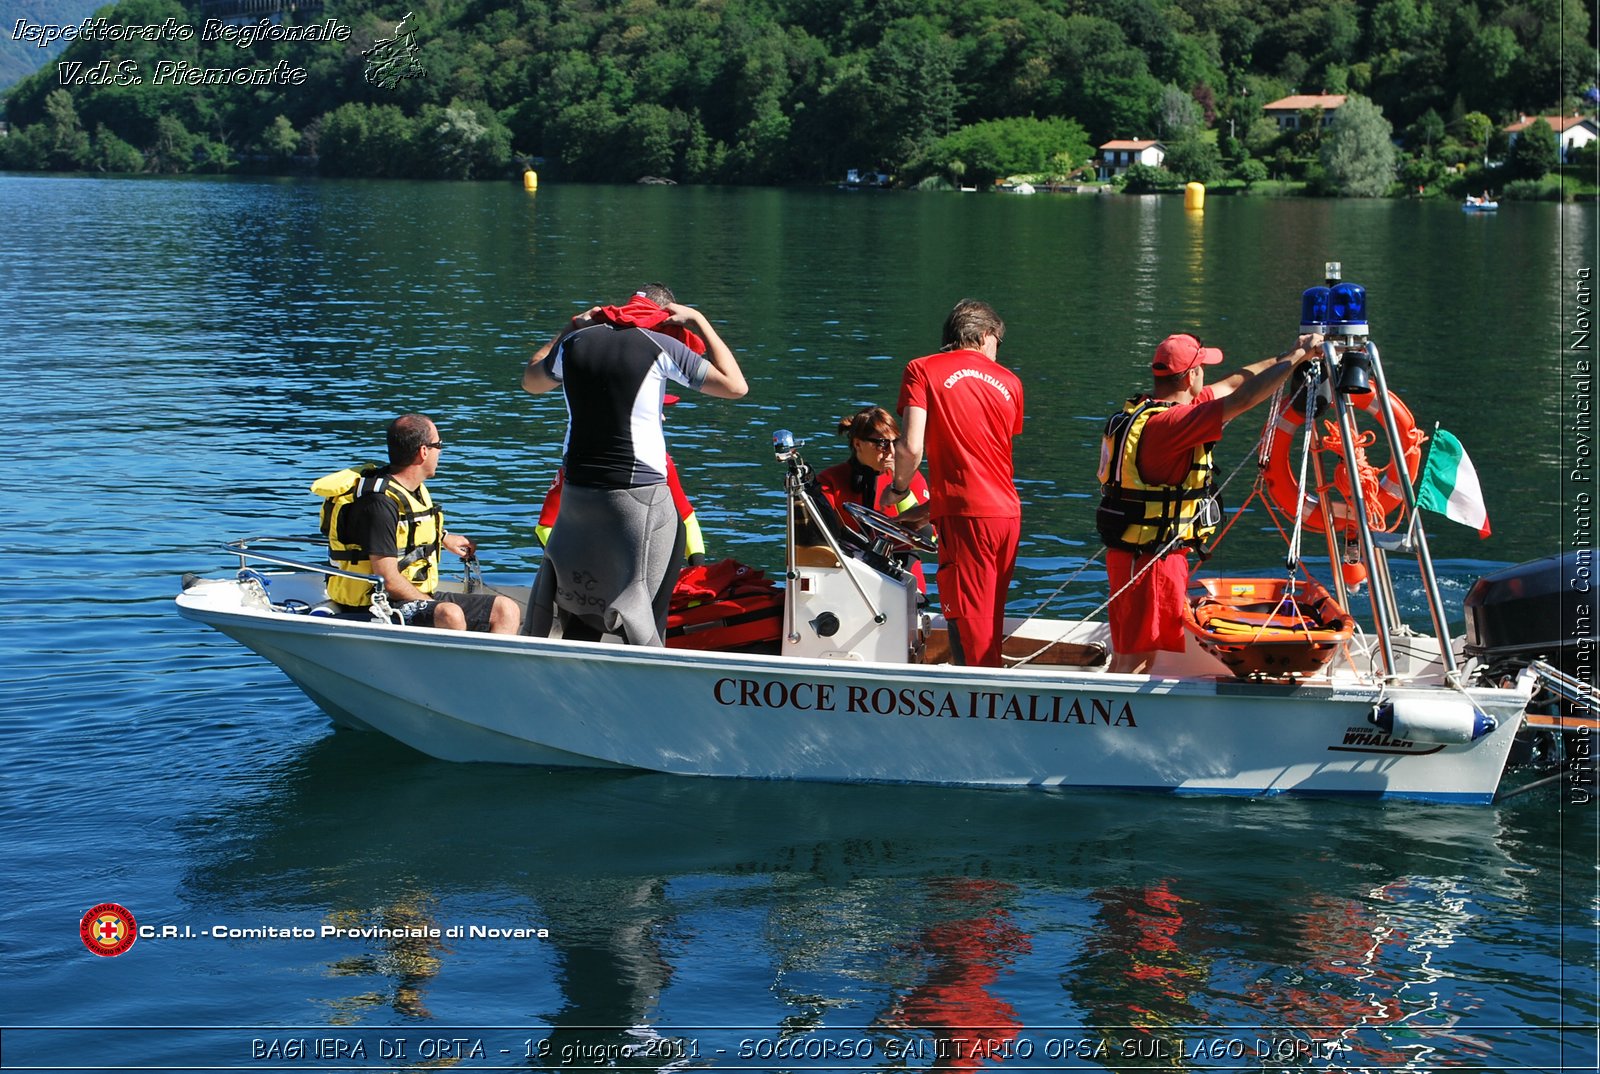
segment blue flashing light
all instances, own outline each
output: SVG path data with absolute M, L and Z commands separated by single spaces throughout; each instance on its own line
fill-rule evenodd
M 1327 324 L 1342 326 L 1365 326 L 1368 321 L 1366 309 L 1366 289 L 1357 283 L 1341 282 L 1329 289 Z
M 1330 289 L 1325 286 L 1314 286 L 1303 291 L 1301 323 L 1304 326 L 1318 326 L 1326 324 L 1329 318 L 1329 301 Z

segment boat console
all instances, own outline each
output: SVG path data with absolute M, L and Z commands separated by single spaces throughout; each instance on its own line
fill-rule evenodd
M 910 568 L 912 556 L 933 550 L 885 516 L 863 508 L 851 510 L 860 530 L 844 525 L 830 505 L 814 493 L 814 474 L 798 452 L 802 442 L 786 429 L 774 433 L 774 455 L 785 466 L 787 589 L 781 654 L 786 656 L 891 663 L 914 662 L 920 657 L 928 623 L 918 609 L 918 590 Z

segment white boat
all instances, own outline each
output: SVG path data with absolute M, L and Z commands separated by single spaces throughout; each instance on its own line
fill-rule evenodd
M 1462 205 L 1463 212 L 1476 213 L 1494 212 L 1498 210 L 1498 201 L 1472 196 L 1467 196 Z
M 1378 796 L 1481 803 L 1493 798 L 1531 691 L 1529 684 L 1456 690 L 1445 685 L 1428 639 L 1410 639 L 1403 686 L 1349 673 L 1293 684 L 1240 681 L 1198 650 L 1163 663 L 1149 676 L 1112 675 L 1098 669 L 1048 666 L 982 669 L 857 657 L 844 648 L 808 656 L 734 654 L 460 633 L 318 617 L 283 610 L 292 601 L 320 602 L 322 579 L 315 571 L 286 569 L 194 582 L 176 598 L 181 614 L 217 629 L 274 663 L 339 725 L 378 731 L 440 759 L 643 770 L 705 776 L 1142 790 L 1234 795 L 1313 794 Z M 1034 622 L 1014 626 L 1014 637 L 1045 645 L 1067 630 L 1070 640 L 1103 640 L 1105 626 Z M 823 583 L 828 568 L 804 568 L 796 583 Z M 1396 720 L 1387 731 L 1373 725 L 1387 707 Z
M 1371 576 L 1375 624 L 1319 671 L 1279 681 L 1239 678 L 1192 639 L 1184 653 L 1162 653 L 1149 675 L 1107 672 L 1108 627 L 1101 621 L 1008 620 L 1007 667 L 987 670 L 938 662 L 945 641 L 943 620 L 920 611 L 905 553 L 907 536 L 870 511 L 856 516 L 871 538 L 852 543 L 809 493 L 809 474 L 793 437 L 782 431 L 774 439 L 788 497 L 788 558 L 782 611 L 767 652 L 731 652 L 462 633 L 314 615 L 328 566 L 296 561 L 258 542 L 234 542 L 240 570 L 212 579 L 188 577 L 176 604 L 183 615 L 226 634 L 276 665 L 339 725 L 376 731 L 444 760 L 627 769 L 700 776 L 1050 788 L 1094 788 L 1218 795 L 1350 795 L 1470 803 L 1493 800 L 1540 676 L 1523 661 L 1511 670 L 1494 655 L 1398 628 L 1384 547 L 1363 527 L 1362 552 Z M 1381 365 L 1362 328 L 1326 349 L 1329 371 L 1369 363 L 1383 393 Z M 1411 528 L 1436 624 L 1445 621 L 1420 525 Z M 1352 405 L 1333 395 L 1342 421 Z

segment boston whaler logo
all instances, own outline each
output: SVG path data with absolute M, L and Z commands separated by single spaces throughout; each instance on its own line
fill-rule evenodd
M 1111 727 L 1137 727 L 1132 703 L 1125 699 L 1048 696 L 991 691 L 948 691 L 929 688 L 886 687 L 721 677 L 713 686 L 713 697 L 720 706 L 763 709 L 790 708 L 802 711 L 858 713 L 875 715 L 1087 725 L 1100 724 Z
M 1444 748 L 1443 743 L 1418 743 L 1408 739 L 1394 737 L 1377 728 L 1367 725 L 1351 725 L 1346 728 L 1342 744 L 1328 746 L 1329 752 L 1346 752 L 1397 755 L 1426 755 L 1438 752 Z

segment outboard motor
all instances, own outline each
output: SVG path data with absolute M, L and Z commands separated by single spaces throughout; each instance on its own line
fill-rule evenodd
M 1591 549 L 1570 551 L 1511 567 L 1479 578 L 1465 598 L 1466 630 L 1464 652 L 1483 663 L 1482 678 L 1494 684 L 1506 680 L 1531 666 L 1543 685 L 1529 703 L 1528 714 L 1546 717 L 1543 726 L 1526 726 L 1518 735 L 1507 766 L 1553 769 L 1572 764 L 1593 765 L 1594 757 L 1586 739 L 1579 741 L 1578 719 L 1595 716 L 1595 685 L 1600 643 L 1596 627 L 1597 606 L 1600 602 L 1600 555 Z
M 1543 659 L 1569 675 L 1586 682 L 1595 682 L 1597 650 L 1596 614 L 1600 607 L 1600 556 L 1593 550 L 1575 550 L 1520 564 L 1479 578 L 1465 598 L 1466 654 L 1483 662 L 1495 674 L 1516 672 L 1534 660 Z

